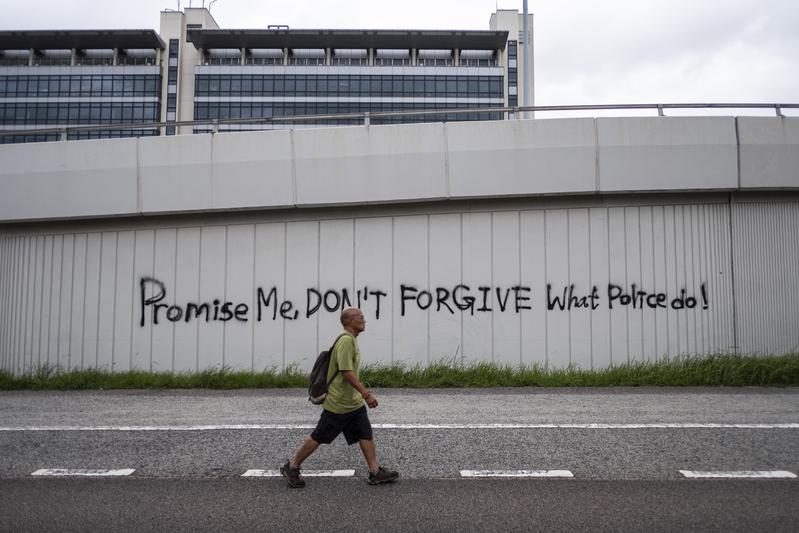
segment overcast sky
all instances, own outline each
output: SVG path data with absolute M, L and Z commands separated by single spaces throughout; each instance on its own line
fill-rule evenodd
M 529 11 L 534 14 L 535 94 L 536 105 L 634 103 L 735 102 L 764 102 L 799 103 L 799 0 L 529 0 Z M 293 28 L 442 29 L 488 29 L 489 17 L 496 9 L 522 9 L 522 0 L 409 0 L 390 2 L 373 0 L 217 0 L 210 9 L 221 28 L 264 28 L 270 24 L 286 24 Z M 151 0 L 0 0 L 0 29 L 112 29 L 131 28 L 158 29 L 160 10 L 202 5 L 203 1 Z

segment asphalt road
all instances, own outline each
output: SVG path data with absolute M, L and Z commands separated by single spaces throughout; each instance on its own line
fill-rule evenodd
M 304 465 L 305 470 L 353 469 L 354 478 L 309 478 L 305 490 L 289 490 L 280 478 L 241 478 L 250 469 L 278 469 L 315 422 L 319 410 L 306 402 L 302 391 L 198 391 L 0 392 L 0 531 L 86 530 L 349 530 L 429 531 L 608 530 L 798 531 L 799 523 L 799 479 L 685 479 L 680 471 L 799 471 L 799 389 L 504 389 L 448 391 L 377 391 L 381 406 L 370 411 L 381 461 L 400 470 L 402 479 L 393 486 L 371 487 L 364 482 L 366 473 L 358 447 L 347 447 L 342 438 L 314 454 Z M 461 470 L 569 470 L 572 479 L 462 479 Z M 82 469 L 134 469 L 130 476 L 119 478 L 39 478 L 30 475 L 41 468 Z

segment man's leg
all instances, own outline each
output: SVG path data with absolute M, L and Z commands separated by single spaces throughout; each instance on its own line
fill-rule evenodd
M 292 468 L 299 468 L 303 461 L 309 457 L 319 446 L 321 444 L 309 436 L 305 438 L 303 443 L 291 461 Z
M 379 469 L 379 465 L 376 458 L 376 448 L 373 440 L 360 439 L 358 442 L 362 452 L 365 458 L 370 472 L 375 472 Z
M 280 472 L 287 481 L 289 486 L 293 488 L 301 488 L 305 486 L 305 482 L 300 475 L 300 464 L 317 449 L 320 443 L 309 436 L 308 435 L 292 460 L 289 461 L 280 468 Z

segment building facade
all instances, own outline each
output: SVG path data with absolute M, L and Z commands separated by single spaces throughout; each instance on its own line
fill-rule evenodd
M 435 30 L 297 30 L 286 28 L 222 30 L 205 7 L 162 12 L 159 34 L 152 30 L 52 31 L 0 31 L 0 131 L 13 131 L 17 134 L 0 136 L 0 142 L 43 141 L 61 139 L 60 133 L 26 134 L 17 132 L 47 128 L 201 120 L 276 118 L 277 122 L 224 124 L 216 130 L 276 129 L 362 122 L 362 118 L 324 118 L 291 122 L 290 116 L 461 109 L 533 105 L 520 99 L 525 79 L 532 93 L 532 37 L 523 43 L 522 16 L 515 10 L 500 10 L 491 15 L 489 31 Z M 374 117 L 372 123 L 502 119 L 503 113 L 486 112 Z M 144 127 L 125 131 L 111 130 L 69 132 L 67 138 L 87 138 L 158 135 L 159 129 Z M 213 126 L 163 127 L 163 134 L 209 132 Z M 529 73 L 522 70 L 524 54 L 529 54 Z

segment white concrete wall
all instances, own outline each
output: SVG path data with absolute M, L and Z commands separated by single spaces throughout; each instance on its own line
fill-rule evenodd
M 306 129 L 302 130 L 233 133 L 150 138 L 0 146 L 0 222 L 251 209 L 371 204 L 375 202 L 423 202 L 444 199 L 643 192 L 670 192 L 799 189 L 799 118 L 652 117 L 505 121 Z
M 455 356 L 515 365 L 537 363 L 598 369 L 612 364 L 728 350 L 734 346 L 729 206 L 721 196 L 678 201 L 520 201 L 498 205 L 458 204 L 458 209 L 406 207 L 321 211 L 304 218 L 278 213 L 227 215 L 214 221 L 169 219 L 93 223 L 60 230 L 46 227 L 4 233 L 0 239 L 0 351 L 2 368 L 22 372 L 44 364 L 69 368 L 142 369 L 188 371 L 223 366 L 253 370 L 297 364 L 306 370 L 340 327 L 337 321 L 343 291 L 364 310 L 369 325 L 360 343 L 367 362 L 427 363 Z M 209 303 L 211 314 L 186 320 L 189 304 Z M 156 302 L 146 303 L 162 291 L 159 285 L 141 279 L 156 278 L 167 292 Z M 626 295 L 643 290 L 634 304 Z

